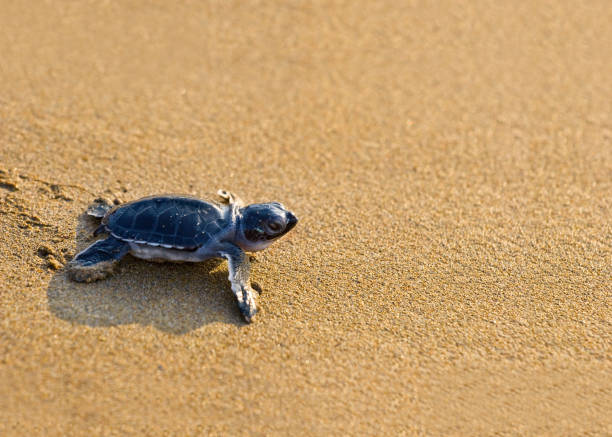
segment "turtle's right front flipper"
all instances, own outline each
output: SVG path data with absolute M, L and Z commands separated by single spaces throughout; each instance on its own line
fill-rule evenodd
M 107 239 L 97 241 L 81 252 L 77 254 L 74 258 L 68 265 L 67 271 L 70 279 L 79 282 L 92 282 L 107 277 L 112 271 L 115 263 L 128 253 L 130 249 L 129 244 L 110 235 Z
M 227 243 L 219 248 L 219 255 L 226 258 L 228 261 L 229 279 L 231 283 L 231 288 L 237 299 L 239 308 L 244 318 L 249 323 L 251 323 L 257 312 L 254 295 L 255 294 L 250 284 L 250 265 L 248 255 L 238 247 L 230 243 Z

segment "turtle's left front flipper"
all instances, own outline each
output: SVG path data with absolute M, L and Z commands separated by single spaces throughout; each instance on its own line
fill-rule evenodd
M 129 244 L 110 235 L 107 239 L 97 241 L 81 252 L 68 264 L 67 272 L 71 279 L 78 282 L 90 282 L 105 278 L 113 271 L 114 264 L 129 252 L 130 248 Z
M 221 189 L 217 191 L 217 195 L 221 198 L 223 203 L 231 205 L 234 204 L 238 206 L 238 207 L 242 207 L 246 205 L 245 204 L 243 200 L 235 194 L 234 193 L 227 190 L 225 190 Z
M 250 284 L 250 263 L 248 255 L 241 249 L 233 244 L 227 243 L 219 250 L 219 254 L 228 260 L 229 279 L 231 283 L 231 288 L 237 299 L 239 308 L 245 320 L 250 323 L 253 319 L 257 312 L 254 295 L 256 295 Z

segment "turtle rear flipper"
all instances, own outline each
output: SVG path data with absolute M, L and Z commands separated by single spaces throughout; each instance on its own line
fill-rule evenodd
M 128 243 L 120 240 L 110 235 L 107 239 L 97 241 L 81 252 L 69 263 L 67 271 L 70 278 L 75 281 L 80 282 L 90 282 L 105 278 L 113 271 L 114 265 L 130 251 L 130 247 Z
M 94 203 L 89 206 L 87 210 L 87 214 L 93 217 L 102 218 L 114 207 L 104 199 L 99 198 L 94 201 Z

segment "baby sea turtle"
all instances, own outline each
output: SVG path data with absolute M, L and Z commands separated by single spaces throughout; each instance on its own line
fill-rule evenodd
M 112 207 L 105 203 L 99 202 L 88 209 L 88 214 L 102 219 L 101 224 L 93 234 L 108 233 L 108 238 L 97 241 L 75 256 L 68 266 L 69 278 L 79 282 L 90 282 L 104 278 L 112 272 L 114 264 L 129 253 L 138 258 L 152 261 L 197 262 L 216 257 L 228 259 L 231 288 L 237 299 L 239 308 L 246 321 L 250 322 L 257 312 L 254 297 L 249 278 L 250 269 L 249 258 L 245 251 L 253 252 L 265 249 L 274 241 L 289 232 L 297 223 L 297 217 L 278 202 L 262 203 L 245 206 L 241 199 L 226 190 L 219 190 L 218 194 L 222 199 L 221 203 L 214 203 L 187 196 L 177 195 L 165 195 L 142 198 L 123 205 Z

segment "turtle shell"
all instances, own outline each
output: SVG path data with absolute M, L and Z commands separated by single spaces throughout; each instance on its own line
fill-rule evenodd
M 226 223 L 219 208 L 212 204 L 198 199 L 185 196 L 157 196 L 140 199 L 120 206 L 112 210 L 104 217 L 102 224 L 117 238 L 127 241 L 163 247 L 190 250 L 195 250 L 209 241 L 214 234 L 225 227 Z

